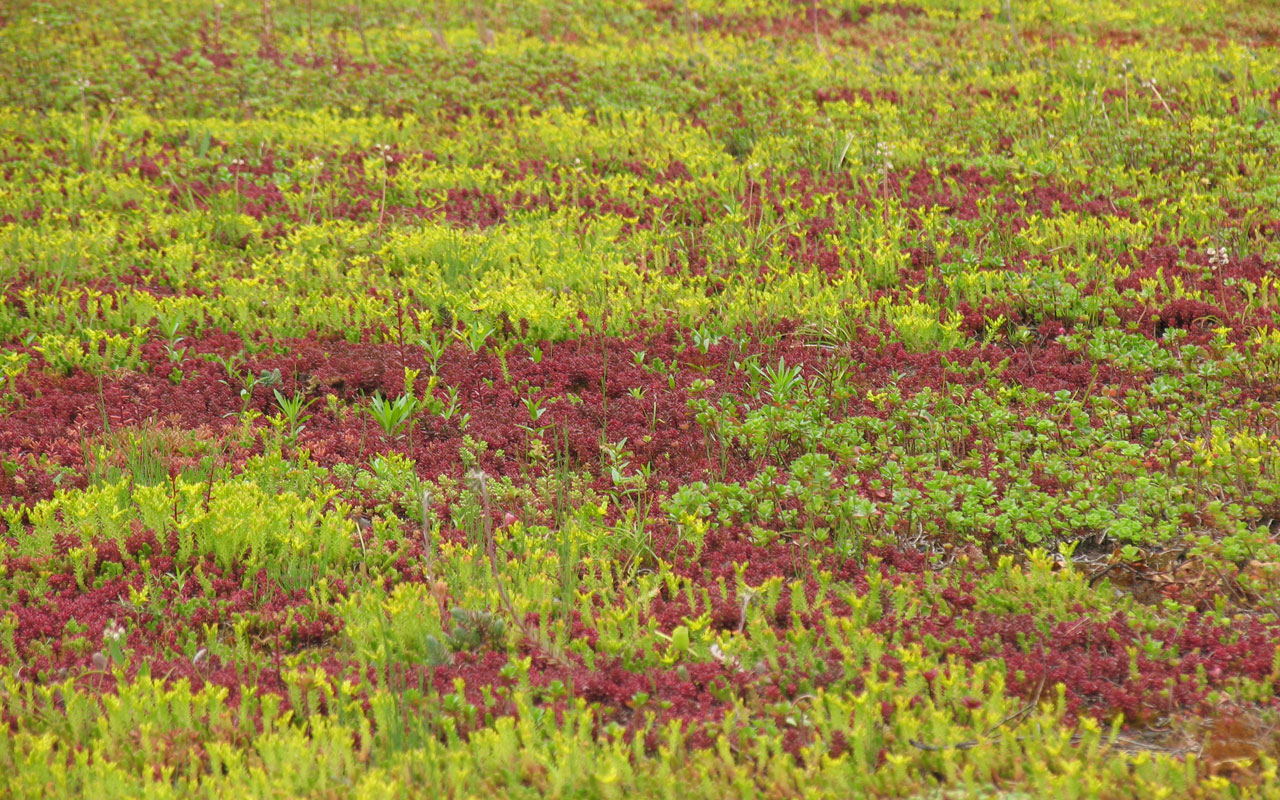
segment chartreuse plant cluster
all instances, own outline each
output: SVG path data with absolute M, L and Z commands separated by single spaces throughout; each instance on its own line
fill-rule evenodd
M 1005 720 L 1027 710 L 992 699 L 967 703 L 963 693 L 976 684 L 995 698 L 1003 697 L 1000 677 L 987 668 L 953 670 L 948 678 L 927 680 L 919 669 L 932 664 L 915 656 L 905 688 L 922 693 L 911 708 L 898 704 L 903 686 L 874 682 L 856 697 L 818 693 L 791 710 L 791 718 L 814 733 L 855 743 L 837 758 L 831 758 L 819 737 L 802 764 L 768 744 L 769 733 L 726 722 L 718 735 L 733 747 L 691 750 L 677 726 L 653 727 L 631 735 L 617 728 L 600 731 L 597 718 L 580 699 L 555 715 L 541 713 L 517 669 L 501 691 L 517 713 L 483 725 L 461 682 L 432 702 L 414 704 L 415 696 L 380 691 L 364 704 L 351 683 L 333 681 L 319 671 L 290 670 L 285 680 L 292 710 L 284 711 L 277 695 L 231 707 L 225 688 L 194 690 L 184 680 L 170 687 L 145 673 L 115 695 L 106 709 L 68 683 L 17 696 L 7 709 L 44 720 L 39 726 L 4 742 L 5 756 L 23 753 L 24 774 L 9 785 L 18 795 L 45 792 L 53 785 L 109 797 L 144 791 L 160 796 L 216 795 L 231 791 L 309 796 L 337 792 L 361 797 L 410 792 L 423 785 L 447 786 L 460 794 L 499 791 L 532 796 L 555 794 L 719 797 L 725 791 L 753 794 L 761 771 L 779 788 L 797 792 L 910 792 L 938 779 L 992 786 L 1005 774 L 1079 798 L 1132 786 L 1150 792 L 1188 792 L 1196 788 L 1194 769 L 1148 760 L 1128 764 L 1106 752 L 1116 733 L 1089 723 L 1078 733 L 1038 734 L 1040 758 L 1026 761 L 1020 734 L 1059 729 L 1051 702 L 1010 724 Z M 922 757 L 880 764 L 877 754 L 885 743 L 919 736 L 957 737 Z M 84 754 L 67 767 L 53 769 L 58 741 Z M 176 744 L 203 747 L 204 764 L 184 758 Z M 896 711 L 893 726 L 880 722 L 883 705 Z M 141 724 L 148 732 L 140 741 L 135 733 Z M 657 740 L 650 753 L 645 738 Z
M 706 796 L 901 796 L 1228 797 L 1277 793 L 1280 754 L 1280 193 L 1269 166 L 1280 156 L 1280 13 L 1256 3 L 1110 2 L 580 2 L 86 2 L 16 0 L 0 12 L 0 713 L 0 792 L 8 796 Z

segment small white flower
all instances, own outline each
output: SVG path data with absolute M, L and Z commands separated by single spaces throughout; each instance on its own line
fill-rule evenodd
M 1211 247 L 1207 251 L 1210 268 L 1219 269 L 1228 266 L 1230 262 L 1229 256 L 1226 248 L 1222 247 L 1215 248 Z
M 740 669 L 740 661 L 737 657 L 729 656 L 725 653 L 718 643 L 713 643 L 710 647 L 710 653 L 713 659 L 731 669 Z
M 887 171 L 892 169 L 892 159 L 894 155 L 894 149 L 888 142 L 877 142 L 876 149 L 877 158 L 883 163 L 883 168 Z

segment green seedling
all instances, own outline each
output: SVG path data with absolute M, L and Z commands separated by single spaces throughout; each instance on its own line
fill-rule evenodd
M 382 431 L 387 441 L 395 440 L 401 437 L 402 433 L 420 407 L 420 401 L 411 394 L 404 393 L 393 401 L 386 400 L 378 393 L 370 400 L 369 414 Z
M 304 395 L 296 392 L 292 397 L 286 398 L 278 389 L 273 391 L 274 396 L 287 432 L 287 438 L 290 445 L 295 444 L 298 436 L 305 427 L 305 423 L 312 415 L 303 413 L 316 399 L 305 400 Z

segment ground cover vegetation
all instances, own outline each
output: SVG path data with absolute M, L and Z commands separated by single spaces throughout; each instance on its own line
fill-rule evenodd
M 1280 8 L 1260 2 L 684 0 L 78 2 L 14 0 L 0 7 L 0 736 L 0 792 L 7 796 L 602 796 L 1231 797 L 1280 793 L 1280 416 Z

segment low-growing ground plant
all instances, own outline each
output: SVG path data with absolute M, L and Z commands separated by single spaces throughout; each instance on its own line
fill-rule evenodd
M 1268 797 L 1280 792 L 1280 412 L 1280 221 L 1274 180 L 1280 100 L 1277 11 L 1252 2 L 858 3 L 468 3 L 196 3 L 18 3 L 0 10 L 0 737 L 2 797 L 372 796 L 669 797 Z

